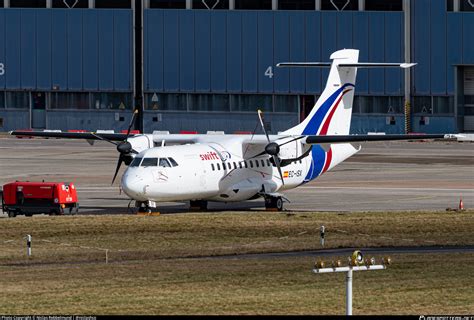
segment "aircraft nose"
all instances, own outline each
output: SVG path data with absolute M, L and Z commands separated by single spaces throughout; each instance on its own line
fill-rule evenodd
M 130 198 L 141 201 L 146 201 L 147 199 L 145 195 L 146 189 L 146 185 L 143 179 L 137 175 L 129 172 L 126 172 L 123 176 L 121 181 L 122 189 Z

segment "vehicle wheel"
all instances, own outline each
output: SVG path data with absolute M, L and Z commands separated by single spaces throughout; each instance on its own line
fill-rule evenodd
M 16 217 L 16 212 L 12 210 L 8 210 L 8 217 L 12 218 Z
M 281 197 L 277 197 L 275 200 L 275 207 L 278 211 L 282 211 L 283 209 L 283 199 Z
M 147 212 L 145 207 L 140 207 L 142 206 L 138 207 L 138 212 L 143 213 Z

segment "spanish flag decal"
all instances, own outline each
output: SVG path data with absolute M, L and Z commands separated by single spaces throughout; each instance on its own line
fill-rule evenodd
M 289 174 L 288 171 L 284 171 L 283 176 L 283 178 L 288 178 Z

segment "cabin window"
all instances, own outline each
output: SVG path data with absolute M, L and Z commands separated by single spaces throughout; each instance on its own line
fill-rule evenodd
M 141 157 L 135 157 L 132 162 L 131 161 L 130 167 L 138 167 L 143 158 Z
M 243 165 L 242 166 L 242 162 L 239 162 L 239 168 L 242 169 Z
M 247 161 L 244 161 L 245 168 L 248 168 L 248 164 Z
M 220 170 L 220 164 L 218 163 L 215 165 L 217 166 L 217 170 L 221 171 Z
M 262 158 L 261 163 L 262 167 L 264 167 L 265 166 L 265 162 Z
M 255 160 L 256 167 L 258 168 L 259 166 L 259 161 L 257 160 Z
M 226 170 L 226 165 L 223 161 L 222 164 L 222 170 Z
M 229 162 L 227 166 L 230 171 L 231 169 L 231 163 Z
M 249 160 L 250 166 L 250 168 L 253 168 L 253 161 L 251 160 Z
M 158 158 L 144 158 L 141 164 L 142 167 L 157 166 L 158 162 Z
M 234 169 L 237 169 L 237 165 L 234 161 L 233 163 Z
M 160 158 L 159 162 L 159 166 L 162 167 L 171 167 L 170 163 L 169 162 L 166 158 Z
M 267 166 L 271 166 L 270 160 L 268 158 L 267 161 Z
M 173 158 L 169 157 L 168 159 L 172 166 L 174 167 L 178 166 L 178 164 Z
M 215 171 L 215 168 L 213 163 L 211 163 L 212 172 L 213 171 Z

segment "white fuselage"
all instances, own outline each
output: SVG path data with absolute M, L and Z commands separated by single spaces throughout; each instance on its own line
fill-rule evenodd
M 266 154 L 253 158 L 263 148 L 259 146 L 242 144 L 241 137 L 223 136 L 218 138 L 219 142 L 209 142 L 171 146 L 155 147 L 140 152 L 124 173 L 121 184 L 123 191 L 133 199 L 140 201 L 154 201 L 158 202 L 171 201 L 204 200 L 226 202 L 241 201 L 251 199 L 263 195 L 294 188 L 318 176 L 340 161 L 357 152 L 351 145 L 346 144 L 344 157 L 331 157 L 333 161 L 327 158 L 327 153 L 320 146 L 318 152 L 310 151 L 309 155 L 300 160 L 293 161 L 282 168 L 284 183 L 283 185 L 277 169 L 270 161 L 270 157 Z M 297 157 L 303 153 L 303 145 L 298 142 L 287 144 L 280 152 L 281 158 L 293 159 Z M 344 151 L 343 145 L 336 145 L 332 147 Z M 331 162 L 323 172 L 326 159 Z

